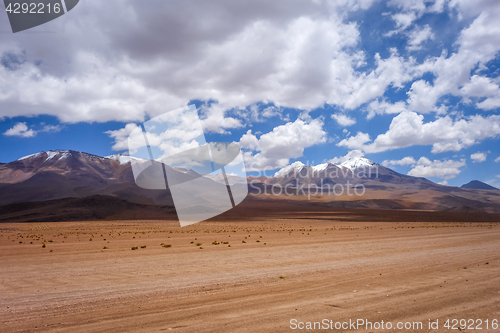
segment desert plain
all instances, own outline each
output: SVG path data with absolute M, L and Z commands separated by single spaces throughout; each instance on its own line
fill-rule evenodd
M 292 210 L 247 208 L 246 214 L 227 214 L 183 228 L 174 219 L 158 220 L 120 220 L 0 224 L 0 332 L 259 332 L 328 331 L 383 332 L 388 330 L 363 328 L 356 329 L 308 330 L 292 329 L 292 323 L 320 322 L 325 319 L 337 322 L 362 319 L 374 322 L 422 322 L 422 328 L 410 328 L 404 332 L 448 332 L 443 326 L 447 319 L 499 320 L 500 316 L 500 228 L 495 216 L 480 217 L 464 214 L 444 214 L 358 210 L 354 211 L 295 206 Z M 439 329 L 428 329 L 429 321 L 439 320 Z M 482 324 L 483 332 L 498 331 Z M 466 328 L 459 331 L 471 332 L 476 330 Z

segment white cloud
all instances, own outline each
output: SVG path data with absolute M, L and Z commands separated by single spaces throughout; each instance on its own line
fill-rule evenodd
M 339 142 L 338 146 L 343 146 L 351 149 L 362 150 L 367 151 L 366 147 L 367 147 L 365 144 L 371 141 L 370 137 L 368 133 L 359 132 L 355 135 L 357 136 L 352 136 Z
M 426 2 L 429 2 L 426 0 L 390 0 L 388 4 L 399 8 L 404 11 L 408 11 L 421 13 L 425 11 L 426 7 Z
M 477 107 L 484 110 L 491 110 L 500 108 L 500 98 L 488 98 L 483 101 L 476 104 Z
M 462 16 L 472 17 L 478 15 L 468 27 L 461 31 L 460 35 L 455 44 L 458 46 L 458 51 L 450 56 L 444 51 L 440 57 L 429 57 L 421 64 L 416 66 L 422 74 L 427 72 L 432 73 L 435 77 L 432 84 L 423 80 L 414 82 L 408 95 L 408 106 L 410 110 L 426 113 L 440 110 L 437 104 L 442 97 L 448 94 L 459 96 L 463 94 L 472 93 L 474 89 L 464 91 L 459 89 L 470 82 L 471 73 L 476 67 L 480 67 L 494 59 L 500 50 L 500 27 L 497 22 L 500 15 L 500 2 L 484 0 L 480 1 L 457 0 L 450 3 L 451 7 L 456 8 Z M 499 107 L 500 93 L 495 93 L 495 96 L 491 96 L 487 100 L 477 104 L 478 107 L 488 110 Z
M 468 102 L 472 98 L 481 98 L 486 97 L 486 99 L 480 102 L 476 103 L 477 108 L 485 110 L 489 110 L 496 109 L 500 107 L 500 88 L 491 78 L 477 75 L 473 75 L 470 79 L 460 90 L 460 92 L 464 98 L 464 102 Z
M 390 103 L 385 100 L 376 99 L 369 104 L 366 109 L 368 113 L 367 118 L 369 119 L 373 118 L 376 114 L 397 114 L 402 112 L 407 111 L 406 103 L 401 101 L 394 103 Z
M 421 44 L 427 40 L 430 39 L 434 39 L 435 37 L 430 26 L 428 25 L 423 26 L 425 27 L 420 28 L 416 28 L 408 34 L 409 39 L 407 49 L 412 51 L 414 50 L 418 50 L 422 48 Z
M 432 177 L 441 178 L 445 180 L 448 180 L 457 176 L 461 172 L 460 168 L 466 166 L 466 163 L 464 159 L 459 161 L 451 160 L 436 160 L 432 161 L 425 157 L 421 157 L 417 162 L 414 168 L 408 172 L 408 175 L 416 177 L 426 177 L 424 178 Z
M 239 142 L 240 147 L 243 148 L 251 150 L 255 150 L 258 148 L 259 142 L 258 138 L 256 136 L 252 134 L 252 130 L 248 130 L 247 133 L 242 136 Z
M 339 142 L 338 146 L 343 146 L 352 149 L 357 149 L 362 150 L 367 153 L 374 153 L 417 145 L 432 145 L 432 153 L 438 153 L 449 151 L 457 151 L 471 146 L 484 139 L 497 137 L 500 133 L 500 116 L 496 115 L 492 115 L 487 117 L 476 115 L 460 119 L 453 120 L 450 116 L 439 118 L 432 122 L 424 123 L 424 116 L 413 112 L 404 112 L 393 118 L 388 131 L 379 135 L 372 143 L 369 134 L 358 132 L 356 136 L 352 136 Z
M 34 137 L 37 133 L 37 132 L 33 130 L 28 128 L 27 124 L 25 122 L 23 123 L 19 122 L 11 128 L 4 132 L 4 135 L 9 136 L 16 136 L 28 138 L 29 137 Z
M 495 159 L 495 162 L 499 163 L 500 161 L 500 157 L 499 157 Z
M 383 166 L 388 166 L 401 165 L 399 166 L 412 165 L 417 163 L 417 162 L 413 157 L 409 156 L 407 157 L 405 157 L 400 160 L 384 160 L 382 163 Z
M 426 5 L 424 0 L 392 0 L 388 2 L 388 6 L 392 6 L 400 9 L 401 11 L 391 16 L 396 24 L 396 29 L 386 34 L 386 36 L 391 36 L 395 34 L 399 33 L 405 30 L 413 24 L 413 22 L 423 15 L 426 11 Z M 443 11 L 443 7 L 441 3 L 444 0 L 438 0 L 432 8 L 428 9 L 428 11 L 433 12 Z
M 477 75 L 473 75 L 467 83 L 463 85 L 463 86 L 460 90 L 462 95 L 466 97 L 485 97 L 498 96 L 500 92 L 499 86 L 495 83 L 494 83 L 492 79 L 487 77 Z
M 186 105 L 192 100 L 217 101 L 220 108 L 244 108 L 259 102 L 268 102 L 280 107 L 289 107 L 309 110 L 329 104 L 351 110 L 382 96 L 388 87 L 402 87 L 414 77 L 414 60 L 400 56 L 393 50 L 387 59 L 375 54 L 375 67 L 359 70 L 367 63 L 366 54 L 360 47 L 360 33 L 358 25 L 345 19 L 350 11 L 369 8 L 374 0 L 316 1 L 289 0 L 259 1 L 242 0 L 235 3 L 225 0 L 184 2 L 152 0 L 145 5 L 129 0 L 90 1 L 73 13 L 71 20 L 53 20 L 52 29 L 62 32 L 57 40 L 28 34 L 22 40 L 9 35 L 2 39 L 1 53 L 10 52 L 26 58 L 14 71 L 0 65 L 0 116 L 28 116 L 46 114 L 58 117 L 63 123 L 120 121 L 125 123 L 138 122 Z M 207 119 L 209 130 L 220 133 L 239 126 L 237 117 L 226 117 L 214 109 L 215 114 Z M 261 110 L 263 118 L 275 114 L 276 110 Z M 121 16 L 114 15 L 116 8 L 120 8 Z
M 197 147 L 206 143 L 202 126 L 196 108 L 192 106 L 177 109 L 151 119 L 142 125 L 146 131 L 148 144 L 158 150 L 154 152 L 154 157 L 157 158 L 169 157 L 181 152 Z M 116 150 L 128 150 L 131 155 L 135 155 L 140 148 L 146 146 L 144 135 L 142 130 L 136 130 L 140 127 L 133 123 L 129 123 L 123 128 L 116 130 L 112 130 L 104 132 L 116 141 L 111 149 Z M 149 156 L 135 156 L 144 158 Z
M 134 130 L 138 128 L 137 124 L 132 123 L 128 123 L 124 128 L 116 130 L 112 130 L 105 132 L 107 134 L 116 141 L 112 147 L 112 149 L 116 151 L 128 150 L 129 146 L 128 140 L 129 136 Z M 143 146 L 143 140 L 144 142 L 142 131 L 140 137 L 132 138 L 131 143 L 135 142 L 137 143 L 130 146 L 130 150 L 133 152 L 139 148 Z
M 40 132 L 55 133 L 60 132 L 63 128 L 63 126 L 61 125 L 44 125 L 44 126 Z
M 469 157 L 473 160 L 474 163 L 480 163 L 486 161 L 487 156 L 487 152 L 478 152 L 473 154 Z
M 362 151 L 358 150 L 351 150 L 353 151 L 349 151 L 345 156 L 339 157 L 334 157 L 327 162 L 340 164 L 342 163 L 349 160 L 349 159 L 359 157 L 364 157 L 364 153 Z
M 203 105 L 200 110 L 202 115 L 201 118 L 204 129 L 209 132 L 216 132 L 222 134 L 227 133 L 227 129 L 243 127 L 244 126 L 241 121 L 233 117 L 226 117 L 226 114 L 229 107 L 217 103 L 213 103 L 209 106 Z
M 364 61 L 364 53 L 355 48 L 360 40 L 357 24 L 346 22 L 343 17 L 350 11 L 369 8 L 373 0 L 327 2 L 286 0 L 229 2 L 225 0 L 184 2 L 180 1 L 150 1 L 146 6 L 135 1 L 106 1 L 88 0 L 85 8 L 80 8 L 72 14 L 72 20 L 59 20 L 51 22 L 52 28 L 63 33 L 56 39 L 28 36 L 21 40 L 11 36 L 3 38 L 1 51 L 13 52 L 28 59 L 12 71 L 0 65 L 0 111 L 0 116 L 50 114 L 68 123 L 117 120 L 125 122 L 140 121 L 183 106 L 194 100 L 214 100 L 229 108 L 246 107 L 260 101 L 272 101 L 277 106 L 311 109 L 329 103 L 355 107 L 364 101 L 350 97 L 369 80 L 381 81 L 382 93 L 389 82 L 381 69 L 367 73 L 355 71 Z M 217 132 L 225 130 L 216 128 L 213 121 L 210 126 Z M 114 13 L 117 7 L 122 14 L 118 18 Z
M 396 25 L 396 29 L 386 33 L 386 36 L 389 37 L 393 36 L 393 35 L 405 30 L 406 29 L 417 19 L 417 15 L 415 13 L 411 12 L 400 12 L 402 13 L 398 13 L 391 16 L 394 21 L 395 21 Z
M 443 181 L 437 183 L 437 184 L 446 186 L 447 184 L 448 186 L 448 181 L 447 180 L 443 180 Z
M 240 147 L 245 150 L 244 156 L 248 171 L 270 170 L 288 165 L 290 158 L 298 158 L 302 156 L 305 148 L 321 143 L 326 142 L 326 137 L 327 133 L 323 130 L 323 121 L 320 119 L 315 119 L 308 121 L 297 119 L 294 123 L 290 122 L 276 127 L 272 131 L 262 135 L 258 138 L 250 131 L 243 135 L 239 143 Z
M 340 114 L 332 114 L 331 117 L 333 119 L 340 125 L 346 127 L 356 124 L 356 119 L 346 116 L 348 115 Z

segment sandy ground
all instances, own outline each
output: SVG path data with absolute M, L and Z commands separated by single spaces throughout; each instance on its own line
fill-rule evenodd
M 255 219 L 250 221 L 210 221 L 183 228 L 172 222 L 150 221 L 124 221 L 0 224 L 0 332 L 292 332 L 291 319 L 303 323 L 326 320 L 334 323 L 360 319 L 376 322 L 422 322 L 422 329 L 409 329 L 404 332 L 449 332 L 443 326 L 447 319 L 483 319 L 482 332 L 500 331 L 486 327 L 486 320 L 500 319 L 500 225 L 493 223 L 338 222 L 322 219 L 299 219 L 292 215 L 287 217 Z M 334 329 L 330 331 L 382 332 L 387 330 L 362 327 L 354 331 L 350 329 Z M 428 330 L 429 319 L 439 322 L 439 330 Z M 467 327 L 461 331 L 475 331 Z

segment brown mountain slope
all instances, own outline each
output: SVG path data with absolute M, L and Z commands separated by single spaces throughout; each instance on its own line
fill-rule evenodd
M 131 219 L 135 220 L 142 219 L 178 220 L 173 206 L 157 206 L 131 203 L 127 201 L 112 197 L 106 196 L 91 196 L 84 198 L 67 198 L 55 200 L 36 202 L 16 203 L 0 207 L 0 222 L 43 222 L 48 221 L 52 222 L 65 221 L 96 220 L 108 219 L 113 220 Z

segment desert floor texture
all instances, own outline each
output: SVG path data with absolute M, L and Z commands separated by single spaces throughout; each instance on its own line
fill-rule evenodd
M 355 222 L 322 213 L 296 211 L 288 215 L 256 217 L 247 220 L 215 219 L 183 228 L 173 221 L 92 221 L 49 223 L 0 223 L 0 332 L 292 332 L 290 320 L 307 323 L 327 319 L 336 322 L 364 319 L 374 322 L 423 322 L 423 329 L 411 329 L 404 332 L 459 332 L 442 327 L 446 319 L 500 319 L 500 226 L 492 222 Z M 428 330 L 428 320 L 439 320 L 440 330 Z M 361 329 L 332 331 L 381 332 L 386 330 Z M 488 329 L 483 325 L 483 332 L 500 331 Z

